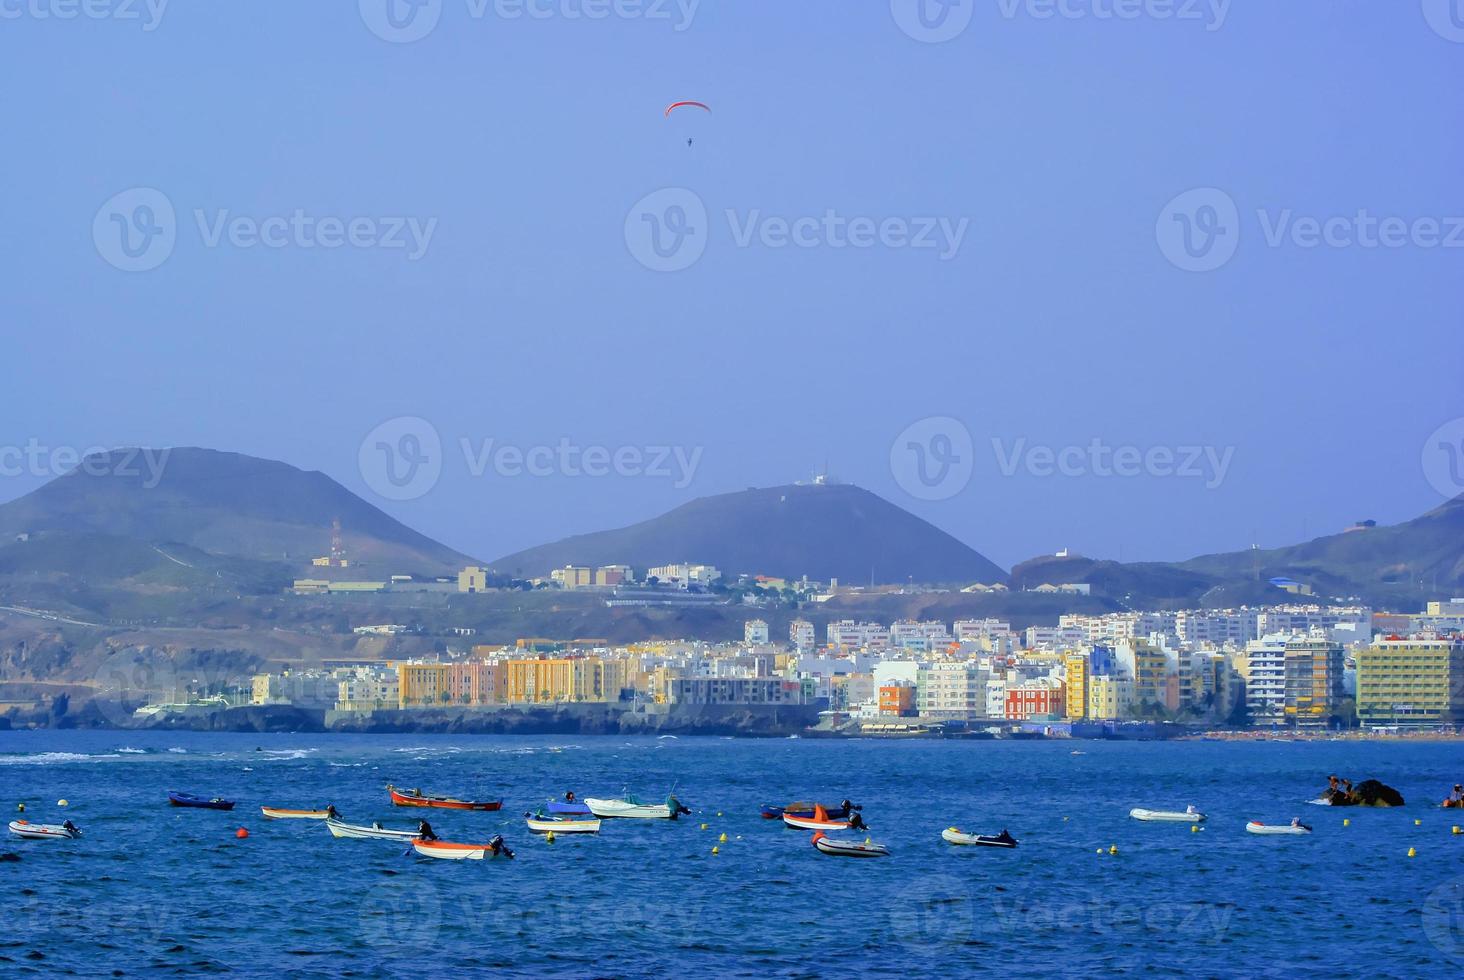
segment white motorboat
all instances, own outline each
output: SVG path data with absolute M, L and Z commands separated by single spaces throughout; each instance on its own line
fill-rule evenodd
M 1198 823 L 1203 822 L 1207 819 L 1206 815 L 1197 811 L 1192 806 L 1183 811 L 1170 811 L 1135 808 L 1130 811 L 1129 816 L 1134 819 L 1149 822 L 1175 822 Z
M 1251 821 L 1246 824 L 1246 829 L 1249 833 L 1263 835 L 1306 835 L 1312 832 L 1312 828 L 1304 824 L 1297 823 L 1278 825 L 1270 825 L 1257 821 Z
M 601 820 L 597 818 L 566 816 L 553 817 L 541 815 L 526 815 L 527 828 L 532 832 L 541 834 L 598 833 L 600 828 Z
M 504 845 L 501 837 L 496 837 L 492 842 L 484 844 L 473 844 L 436 841 L 413 840 L 412 845 L 417 854 L 434 858 L 450 860 L 479 860 L 514 857 L 513 852 Z
M 1003 848 L 1015 848 L 1019 842 L 1005 831 L 997 835 L 983 835 L 966 833 L 955 827 L 950 827 L 942 832 L 942 839 L 949 843 L 960 845 L 985 846 Z
M 348 839 L 372 839 L 389 840 L 404 843 L 413 841 L 419 836 L 416 830 L 396 830 L 375 826 L 369 827 L 348 824 L 335 819 L 327 819 L 324 823 L 334 837 Z
M 667 796 L 665 803 L 655 804 L 646 803 L 627 792 L 622 799 L 607 799 L 587 798 L 583 801 L 595 817 L 607 819 L 615 818 L 664 819 L 674 820 L 683 813 L 691 813 L 673 796 Z

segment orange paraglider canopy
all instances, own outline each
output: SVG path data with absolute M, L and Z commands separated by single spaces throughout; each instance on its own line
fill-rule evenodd
M 701 102 L 695 101 L 677 101 L 668 106 L 665 111 L 664 115 L 669 116 L 672 111 L 680 107 L 695 107 L 710 112 L 710 107 Z

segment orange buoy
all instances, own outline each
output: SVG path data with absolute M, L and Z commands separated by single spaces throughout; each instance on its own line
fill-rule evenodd
M 249 837 L 249 833 L 247 829 L 243 827 L 239 827 L 236 832 L 236 839 L 245 839 Z

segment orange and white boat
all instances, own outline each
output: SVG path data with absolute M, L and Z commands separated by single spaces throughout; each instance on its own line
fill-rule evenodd
M 502 801 L 467 801 L 454 798 L 425 795 L 420 790 L 402 791 L 388 784 L 391 801 L 395 806 L 437 808 L 478 811 L 499 811 L 502 806 Z
M 481 844 L 454 843 L 454 842 L 414 840 L 411 844 L 418 855 L 449 860 L 482 860 L 502 857 L 513 858 L 513 853 L 499 837 L 488 843 Z
M 820 804 L 815 804 L 812 817 L 794 816 L 785 811 L 782 818 L 786 826 L 798 829 L 821 831 L 850 829 L 851 825 L 849 818 L 834 818 L 830 816 L 826 808 Z

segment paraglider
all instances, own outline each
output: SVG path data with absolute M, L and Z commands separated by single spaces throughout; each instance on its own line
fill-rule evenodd
M 663 116 L 669 118 L 673 112 L 679 109 L 699 109 L 711 114 L 711 108 L 703 102 L 685 100 L 674 102 L 664 110 Z M 686 145 L 691 148 L 694 144 L 694 137 L 687 136 Z

